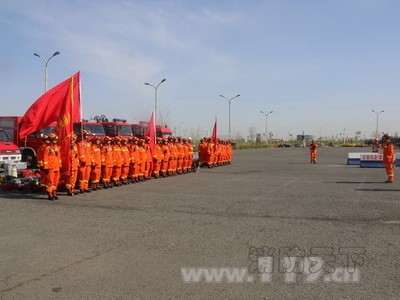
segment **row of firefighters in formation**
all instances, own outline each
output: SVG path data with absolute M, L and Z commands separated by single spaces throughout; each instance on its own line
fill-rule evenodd
M 89 192 L 89 182 L 93 190 L 99 189 L 101 182 L 104 188 L 109 188 L 132 182 L 142 181 L 154 177 L 162 177 L 191 172 L 194 164 L 193 160 L 194 152 L 191 140 L 178 137 L 171 137 L 167 139 L 158 138 L 152 154 L 150 147 L 150 138 L 141 139 L 134 137 L 127 139 L 119 137 L 106 137 L 102 139 L 96 137 L 88 140 L 89 132 L 83 131 L 82 140 L 78 142 L 75 134 L 71 134 L 71 145 L 69 150 L 70 170 L 60 170 L 62 160 L 58 143 L 58 138 L 54 133 L 43 137 L 44 142 L 37 152 L 38 165 L 41 171 L 41 185 L 46 192 L 49 200 L 58 199 L 57 190 L 59 185 L 66 187 L 68 195 L 73 196 L 75 192 L 75 186 L 78 182 L 79 193 Z M 229 164 L 232 152 L 230 145 L 223 140 L 215 144 L 210 141 L 208 146 L 200 151 L 199 156 L 203 158 L 200 162 L 209 166 Z

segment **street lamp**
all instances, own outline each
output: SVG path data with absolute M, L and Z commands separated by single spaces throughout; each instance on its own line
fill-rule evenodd
M 240 96 L 240 94 L 237 95 L 229 99 L 226 97 L 222 95 L 219 96 L 227 100 L 229 104 L 229 139 L 231 139 L 231 101 L 236 98 Z
M 162 79 L 160 83 L 155 86 L 151 84 L 146 82 L 145 85 L 152 86 L 154 88 L 155 92 L 154 110 L 154 118 L 156 124 L 157 103 L 157 90 L 160 84 L 161 85 L 164 81 L 165 83 L 166 79 Z
M 371 111 L 374 112 L 376 115 L 376 131 L 375 138 L 378 139 L 378 127 L 379 119 L 379 115 L 385 111 L 383 110 L 379 112 L 377 112 L 374 110 Z
M 267 144 L 269 139 L 268 136 L 268 129 L 267 131 L 268 125 L 268 115 L 273 113 L 273 111 L 271 111 L 267 113 L 266 113 L 262 111 L 260 111 L 261 113 L 265 115 L 266 119 L 265 126 L 265 132 L 266 144 Z
M 47 59 L 47 60 L 40 56 L 39 54 L 35 53 L 34 52 L 34 56 L 36 56 L 40 58 L 44 61 L 45 65 L 45 92 L 47 92 L 48 80 L 48 64 L 51 58 L 53 58 L 55 56 L 60 54 L 59 50 L 58 52 L 57 50 L 52 56 Z
M 345 134 L 346 128 L 344 128 L 343 131 L 343 145 L 345 142 Z

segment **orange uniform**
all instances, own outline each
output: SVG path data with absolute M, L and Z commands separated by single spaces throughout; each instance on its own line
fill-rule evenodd
M 169 157 L 168 172 L 169 175 L 173 175 L 176 174 L 176 170 L 177 154 L 178 153 L 177 150 L 176 144 L 173 138 L 171 140 L 168 145 L 169 145 L 170 155 Z
M 137 182 L 139 179 L 139 175 L 141 164 L 141 159 L 139 149 L 138 142 L 137 138 L 133 138 L 133 143 L 130 148 L 130 158 L 131 156 L 129 175 L 132 180 L 132 181 Z
M 310 163 L 314 163 L 315 165 L 316 161 L 317 155 L 317 150 L 318 146 L 313 140 L 309 146 L 310 152 Z
M 384 138 L 386 135 L 386 139 L 383 145 L 383 162 L 385 165 L 385 167 L 388 178 L 386 182 L 389 183 L 393 183 L 394 179 L 394 170 L 393 165 L 395 161 L 395 153 L 393 145 L 390 140 L 390 136 L 385 134 Z
M 121 173 L 121 177 L 120 177 L 123 184 L 127 184 L 128 183 L 128 179 L 130 166 L 131 157 L 130 156 L 130 151 L 127 145 L 127 144 L 126 140 L 123 140 L 122 143 L 121 148 L 122 160 L 123 160 Z
M 162 145 L 160 140 L 159 139 L 157 143 L 155 146 L 153 156 L 153 173 L 154 177 L 158 178 L 160 176 L 160 172 L 163 159 L 163 152 Z
M 41 180 L 40 181 L 40 186 L 43 190 L 44 191 L 46 190 L 44 166 L 43 160 L 44 150 L 47 145 L 48 147 L 49 142 L 51 142 L 47 139 L 48 137 L 47 136 L 43 136 L 42 139 L 44 140 L 42 145 L 37 149 L 37 162 L 38 166 L 40 169 Z
M 78 147 L 77 146 L 75 142 L 75 137 L 71 142 L 68 159 L 70 160 L 70 168 L 66 173 L 66 186 L 67 192 L 69 196 L 73 196 L 75 192 L 75 187 L 78 175 L 79 161 Z
M 114 186 L 119 186 L 121 185 L 120 180 L 123 162 L 122 153 L 118 136 L 117 138 L 114 138 L 114 143 L 112 147 L 114 156 L 114 164 L 112 176 L 112 180 L 114 184 Z
M 200 140 L 200 143 L 198 147 L 199 151 L 199 161 L 200 165 L 208 163 L 207 162 L 207 142 L 206 138 Z
M 206 152 L 207 154 L 207 163 L 209 168 L 213 167 L 214 166 L 215 156 L 215 144 L 213 143 L 211 138 L 208 139 L 208 140 Z
M 101 146 L 100 139 L 97 138 L 93 140 L 92 149 L 92 155 L 93 157 L 91 167 L 91 171 L 90 178 L 93 190 L 97 190 L 100 186 L 101 173 L 102 163 Z
M 83 139 L 77 144 L 79 156 L 79 161 L 80 161 L 79 165 L 78 176 L 79 188 L 81 193 L 88 192 L 88 187 L 91 169 L 92 157 L 91 151 L 91 146 L 89 142 L 87 141 L 85 135 Z
M 145 179 L 149 179 L 152 175 L 153 167 L 153 156 L 152 151 L 149 145 L 149 140 L 147 140 L 144 147 L 145 149 L 146 154 L 145 167 L 144 175 Z
M 187 167 L 188 172 L 190 172 L 192 171 L 193 163 L 194 149 L 192 141 L 189 138 L 188 147 L 188 160 Z
M 183 164 L 182 169 L 183 173 L 187 173 L 188 172 L 189 162 L 189 146 L 186 139 L 183 139 Z
M 176 143 L 177 155 L 177 172 L 178 174 L 182 174 L 183 170 L 183 162 L 184 152 L 183 145 L 181 139 L 178 139 L 178 142 Z
M 49 137 L 52 142 L 45 147 L 44 147 L 40 157 L 42 158 L 44 175 L 44 180 L 46 191 L 48 195 L 48 199 L 51 200 L 58 199 L 57 194 L 57 187 L 59 182 L 60 174 L 61 161 L 60 154 L 60 150 L 57 144 L 56 145 L 57 140 L 56 136 L 52 133 Z
M 104 187 L 105 188 L 110 188 L 110 184 L 114 163 L 114 156 L 113 149 L 111 143 L 111 138 L 107 137 L 103 140 L 103 145 L 101 149 L 102 169 L 102 173 L 101 175 Z
M 168 172 L 168 165 L 170 157 L 170 151 L 167 140 L 163 140 L 162 150 L 163 154 L 163 157 L 161 165 L 161 174 L 163 177 L 167 176 Z

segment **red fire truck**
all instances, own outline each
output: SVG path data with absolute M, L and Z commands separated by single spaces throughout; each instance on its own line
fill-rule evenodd
M 45 128 L 41 130 L 30 134 L 26 137 L 22 139 L 19 138 L 19 134 L 21 125 L 22 116 L 0 116 L 0 126 L 6 131 L 12 142 L 20 152 L 20 161 L 26 162 L 30 158 L 32 164 L 36 165 L 36 151 L 38 147 L 42 144 L 41 137 L 44 134 L 49 134 L 55 131 L 55 124 L 51 126 Z
M 44 135 L 48 135 L 56 130 L 56 122 L 50 126 L 30 134 L 26 137 L 22 139 L 19 138 L 19 134 L 21 125 L 22 116 L 0 116 L 0 127 L 4 129 L 5 133 L 9 136 L 11 141 L 19 152 L 19 160 L 24 162 L 30 160 L 30 164 L 35 167 L 37 163 L 36 158 L 36 151 L 42 143 L 41 137 Z M 74 131 L 80 139 L 82 130 L 85 129 L 90 131 L 89 139 L 95 136 L 105 137 L 105 133 L 102 124 L 95 122 L 91 122 L 84 120 L 83 122 L 74 122 Z M 0 152 L 4 149 L 0 146 Z M 12 154 L 16 154 L 13 151 Z
M 98 137 L 102 138 L 106 135 L 103 127 L 101 123 L 91 121 L 83 120 L 84 121 L 74 123 L 74 132 L 78 137 L 79 141 L 82 137 L 82 131 L 85 130 L 89 131 L 88 139 L 93 139 L 94 137 Z
M 9 163 L 7 164 L 12 164 L 17 163 L 21 161 L 21 152 L 19 148 L 16 144 L 12 142 L 12 140 L 6 130 L 2 128 L 0 128 L 0 164 L 4 169 L 4 164 Z
M 148 127 L 148 122 L 141 122 L 138 124 L 134 124 L 130 125 L 132 126 L 133 135 L 139 138 L 143 138 L 145 135 L 146 131 Z M 171 129 L 166 126 L 164 127 L 159 126 L 161 125 L 156 125 L 156 137 L 169 138 L 167 137 L 172 136 L 172 132 Z
M 173 135 L 173 133 L 171 129 L 165 125 L 165 126 L 161 128 L 162 136 L 162 138 L 167 138 Z
M 109 119 L 103 118 L 99 120 L 104 129 L 105 134 L 108 136 L 112 137 L 119 136 L 124 138 L 128 138 L 133 136 L 133 132 L 132 129 L 131 124 L 127 123 L 127 121 L 128 120 L 115 118 L 110 121 L 107 120 Z

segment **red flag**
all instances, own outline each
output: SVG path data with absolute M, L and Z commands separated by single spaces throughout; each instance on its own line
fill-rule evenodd
M 20 138 L 24 138 L 31 133 L 44 128 L 50 125 L 54 122 L 61 122 L 57 127 L 59 128 L 63 127 L 67 123 L 72 125 L 72 121 L 80 121 L 80 93 L 79 72 L 70 78 L 54 87 L 44 94 L 32 104 L 23 117 L 21 121 Z
M 70 145 L 70 135 L 73 131 L 73 121 L 80 121 L 80 74 L 78 71 L 77 73 L 48 91 L 35 101 L 22 118 L 21 123 L 20 137 L 22 138 L 31 133 L 49 126 L 52 122 L 57 122 L 56 134 L 58 135 L 59 139 L 60 152 L 62 160 L 62 167 L 66 172 L 70 167 L 69 153 Z
M 154 111 L 152 114 L 145 133 L 145 137 L 150 137 L 150 147 L 153 153 L 156 143 L 156 133 L 154 115 Z
M 214 144 L 218 143 L 217 142 L 217 118 L 215 118 L 215 122 L 212 133 L 212 139 Z
M 155 148 L 156 142 L 156 133 L 154 115 L 154 111 L 152 114 L 145 133 L 145 137 L 150 137 L 149 147 L 150 149 L 151 156 L 154 157 Z M 152 159 L 149 172 L 149 177 L 153 173 L 154 165 Z

